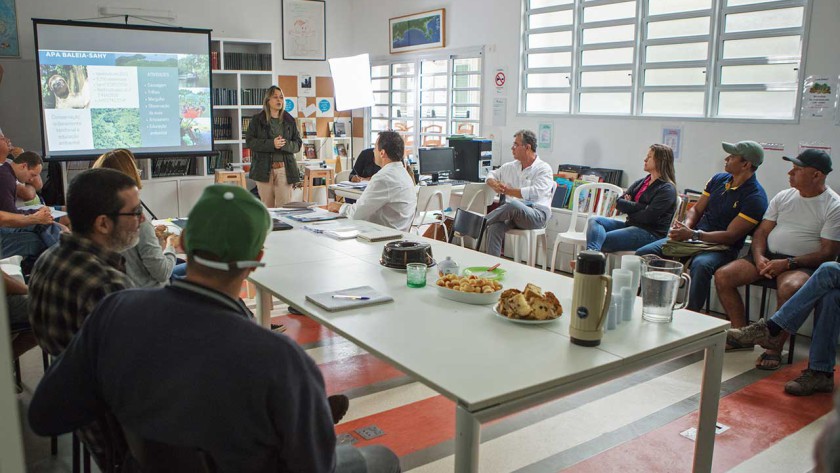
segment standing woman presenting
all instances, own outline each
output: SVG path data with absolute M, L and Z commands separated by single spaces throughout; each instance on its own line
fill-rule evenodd
M 294 154 L 300 150 L 302 144 L 296 120 L 284 110 L 285 104 L 283 92 L 278 86 L 271 86 L 266 92 L 263 102 L 263 111 L 253 116 L 246 134 L 246 145 L 251 151 L 251 167 L 249 177 L 255 181 L 262 202 L 269 208 L 279 207 L 292 200 L 293 185 L 301 181 L 299 169 Z

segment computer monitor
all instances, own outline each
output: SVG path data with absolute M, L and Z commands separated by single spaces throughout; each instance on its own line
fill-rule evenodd
M 455 169 L 455 157 L 454 148 L 448 147 L 436 147 L 432 148 L 418 148 L 419 170 L 421 174 L 428 174 L 432 175 L 432 179 L 436 181 L 440 174 L 451 174 Z

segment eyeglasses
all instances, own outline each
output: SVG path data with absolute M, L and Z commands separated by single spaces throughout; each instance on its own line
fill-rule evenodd
M 143 215 L 143 210 L 142 206 L 136 208 L 131 212 L 118 212 L 110 214 L 110 215 L 115 216 L 127 216 L 134 217 L 138 219 L 140 219 Z

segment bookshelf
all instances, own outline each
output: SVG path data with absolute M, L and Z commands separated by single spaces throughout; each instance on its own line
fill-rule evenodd
M 212 175 L 215 169 L 224 167 L 226 163 L 246 163 L 250 161 L 250 154 L 245 145 L 245 135 L 248 119 L 262 109 L 262 99 L 266 89 L 273 85 L 275 80 L 273 69 L 274 41 L 266 40 L 223 38 L 212 38 L 211 43 L 212 97 L 214 120 L 214 137 L 215 149 L 221 153 L 220 158 L 208 158 L 204 168 L 205 174 Z

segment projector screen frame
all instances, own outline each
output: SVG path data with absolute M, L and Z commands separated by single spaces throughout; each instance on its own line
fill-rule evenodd
M 134 25 L 119 23 L 102 23 L 89 21 L 63 20 L 39 18 L 32 18 L 33 25 L 36 82 L 38 87 L 39 118 L 43 159 L 48 162 L 89 161 L 97 159 L 102 153 L 79 154 L 70 156 L 61 155 L 57 156 L 47 154 L 46 133 L 46 127 L 44 113 L 43 95 L 40 91 L 41 77 L 41 67 L 39 49 L 38 24 L 51 25 L 88 27 L 126 30 L 124 29 L 147 31 L 160 31 L 176 33 L 206 34 L 208 58 L 212 50 L 212 29 L 179 27 L 156 25 Z M 168 157 L 197 157 L 214 156 L 220 154 L 215 148 L 215 139 L 212 132 L 213 120 L 215 111 L 212 102 L 213 78 L 213 70 L 211 65 L 208 80 L 208 86 L 211 92 L 210 121 L 211 126 L 210 141 L 210 151 L 160 151 L 132 152 L 137 159 Z

